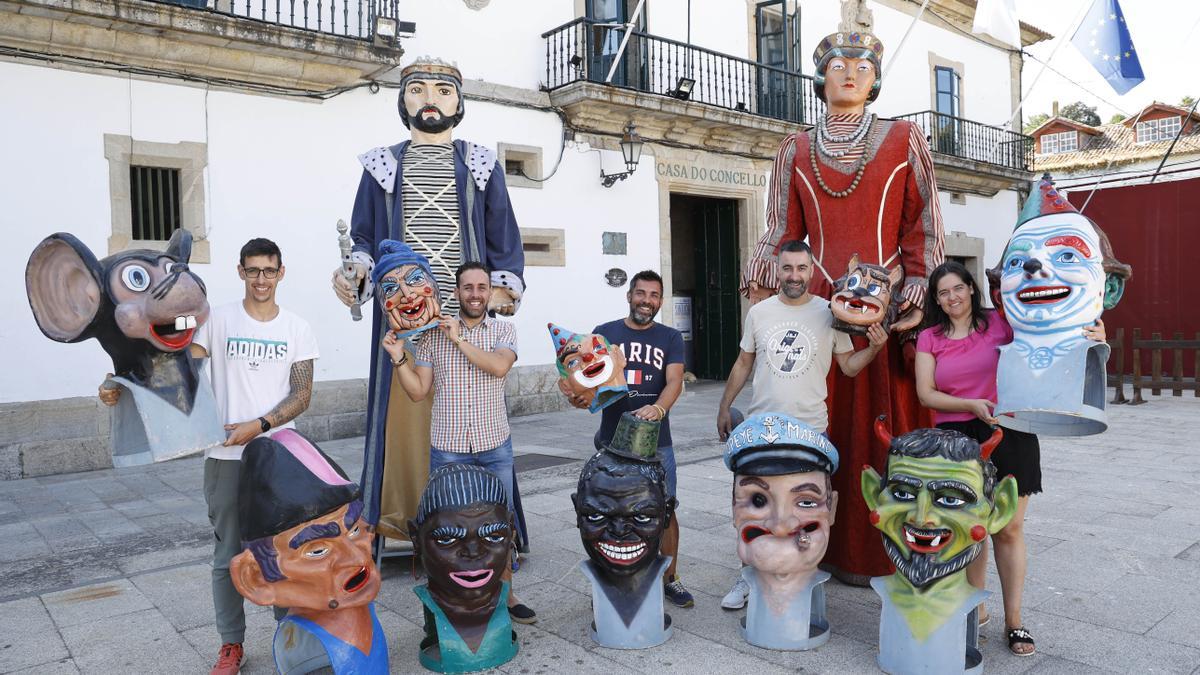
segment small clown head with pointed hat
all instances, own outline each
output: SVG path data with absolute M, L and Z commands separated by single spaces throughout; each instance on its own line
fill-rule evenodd
M 597 334 L 579 334 L 549 322 L 547 326 L 556 352 L 556 363 L 560 378 L 560 388 L 572 401 L 582 405 L 587 405 L 593 413 L 628 395 L 628 389 L 624 374 L 625 359 L 620 349 L 615 348 L 604 336 Z
M 1076 341 L 1083 340 L 1078 328 L 1093 324 L 1105 309 L 1115 306 L 1120 298 L 1131 269 L 1114 258 L 1107 236 L 1093 221 L 1079 213 L 1057 189 L 1047 173 L 1026 201 L 1000 264 L 988 272 L 989 280 L 1015 333 L 1036 341 Z

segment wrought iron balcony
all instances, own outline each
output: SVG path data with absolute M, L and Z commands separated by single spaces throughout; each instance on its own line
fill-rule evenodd
M 1034 138 L 1002 128 L 933 111 L 924 111 L 900 116 L 896 119 L 910 120 L 923 130 L 933 152 L 1024 172 L 1032 171 L 1034 151 Z
M 546 89 L 552 91 L 579 81 L 610 84 L 614 86 L 698 102 L 726 109 L 802 124 L 813 124 L 825 106 L 813 93 L 812 77 L 638 31 L 631 32 L 625 51 L 618 61 L 617 54 L 625 32 L 621 26 L 579 18 L 542 34 L 546 47 Z M 686 98 L 679 92 L 680 82 L 685 79 L 694 83 Z
M 160 3 L 175 5 L 282 26 L 301 29 L 334 36 L 363 40 L 371 40 L 375 17 L 398 18 L 399 0 L 153 0 Z

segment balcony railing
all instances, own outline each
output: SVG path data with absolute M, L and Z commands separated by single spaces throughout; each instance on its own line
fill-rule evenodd
M 1034 152 L 1034 138 L 1016 132 L 932 111 L 924 111 L 897 117 L 913 122 L 922 129 L 933 152 L 986 163 L 1024 172 L 1031 172 Z
M 615 61 L 616 67 L 610 85 L 668 96 L 677 88 L 682 77 L 695 82 L 687 100 L 802 124 L 813 124 L 825 106 L 813 93 L 812 77 L 637 31 L 631 32 L 626 50 L 618 62 L 617 54 L 625 32 L 622 25 L 602 23 L 581 17 L 543 34 L 546 46 L 546 90 L 553 90 L 578 81 L 605 82 Z
M 363 40 L 371 39 L 375 16 L 398 18 L 399 0 L 153 0 L 160 3 L 190 7 L 200 10 L 325 34 Z

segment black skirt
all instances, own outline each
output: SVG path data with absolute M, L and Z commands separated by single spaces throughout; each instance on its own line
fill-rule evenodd
M 996 468 L 998 481 L 1007 475 L 1013 475 L 1016 479 L 1020 497 L 1042 492 L 1040 461 L 1040 447 L 1037 435 L 1005 428 L 1003 438 L 991 455 L 991 461 Z M 982 443 L 992 436 L 993 428 L 979 418 L 966 421 L 943 422 L 937 425 L 939 428 L 958 431 Z

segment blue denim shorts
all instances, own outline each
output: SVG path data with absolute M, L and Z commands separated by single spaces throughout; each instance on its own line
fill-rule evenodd
M 505 485 L 509 508 L 513 510 L 513 492 L 514 474 L 513 449 L 510 437 L 499 446 L 490 450 L 473 453 L 448 452 L 431 447 L 430 466 L 431 471 L 441 466 L 454 463 L 473 464 L 487 469 L 498 476 Z

